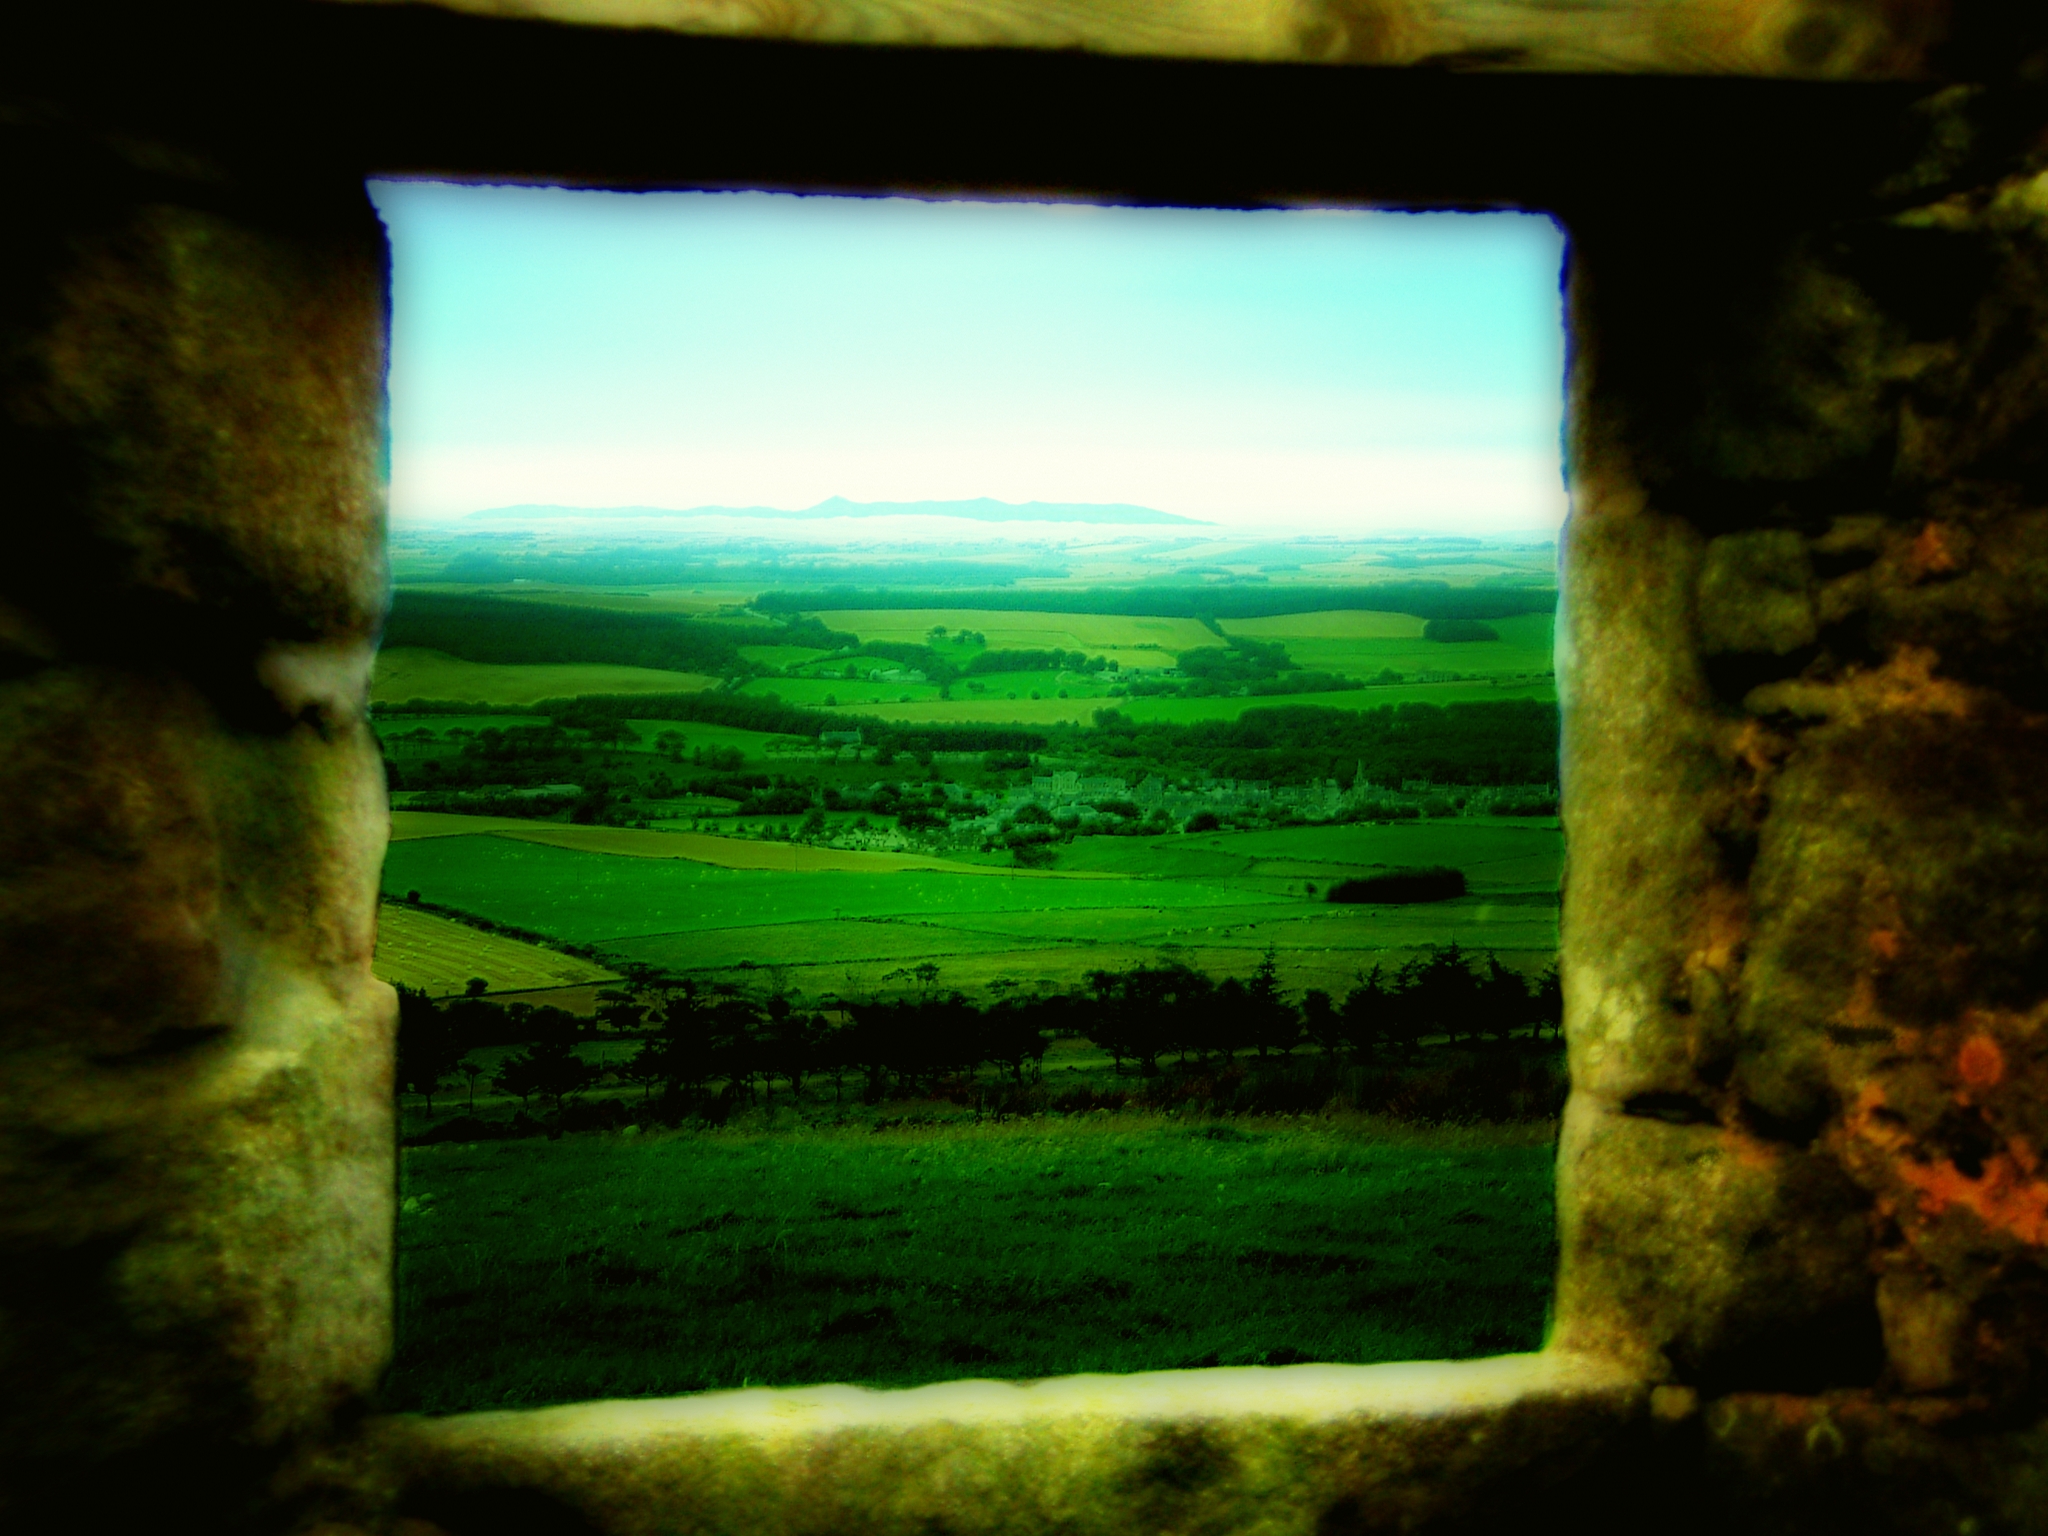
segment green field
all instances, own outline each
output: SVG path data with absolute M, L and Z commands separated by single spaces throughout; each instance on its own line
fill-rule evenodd
M 461 995 L 471 978 L 482 977 L 494 994 L 586 985 L 615 979 L 616 973 L 573 956 L 478 929 L 395 902 L 381 904 L 373 969 L 380 980 L 417 988 L 436 998 Z
M 1042 698 L 1033 701 L 1025 689 L 1016 701 L 1006 698 L 1013 685 L 1004 682 L 999 693 L 992 679 L 988 696 L 972 695 L 956 682 L 952 700 L 939 700 L 931 685 L 882 686 L 877 690 L 897 700 L 861 701 L 858 712 L 902 724 L 962 723 L 1039 725 L 1088 723 L 1098 709 L 1114 709 L 1137 721 L 1158 721 L 1180 724 L 1236 719 L 1247 710 L 1302 705 L 1345 710 L 1373 709 L 1407 703 L 1443 704 L 1524 698 L 1554 701 L 1556 688 L 1549 677 L 1514 680 L 1395 685 L 1350 691 L 1292 695 L 1183 697 L 1115 697 L 1102 687 L 1084 694 L 1078 686 L 1069 686 L 1069 698 L 1057 698 L 1057 687 L 1041 687 Z M 749 686 L 749 692 L 774 693 L 796 703 L 788 679 L 772 679 Z M 843 691 L 838 695 L 842 706 L 855 702 Z M 913 694 L 911 702 L 900 702 L 905 693 Z M 835 690 L 820 687 L 818 697 Z
M 1445 671 L 1503 677 L 1551 672 L 1553 665 L 1553 616 L 1537 614 L 1487 621 L 1501 637 L 1498 641 L 1445 643 L 1423 640 L 1421 620 L 1412 620 L 1412 631 L 1379 621 L 1407 618 L 1361 611 L 1309 613 L 1260 619 L 1222 621 L 1225 633 L 1284 645 L 1290 658 L 1303 668 L 1368 680 L 1386 668 L 1410 676 L 1418 672 Z
M 738 612 L 756 595 L 753 587 L 707 587 L 637 586 L 620 590 L 528 581 L 503 584 L 447 583 L 411 580 L 402 583 L 409 590 L 466 595 L 483 595 L 539 601 L 555 605 L 601 608 L 609 611 L 675 614 L 695 618 L 712 618 L 752 626 L 765 626 L 768 622 L 755 615 Z
M 747 661 L 760 665 L 779 669 L 783 668 L 798 667 L 835 653 L 807 647 L 775 644 L 771 645 L 744 645 L 739 648 L 741 656 Z
M 1217 975 L 1247 975 L 1270 946 L 1288 987 L 1343 990 L 1360 971 L 1438 942 L 1492 950 L 1520 970 L 1539 971 L 1555 951 L 1561 840 L 1556 824 L 1465 818 L 1137 838 L 1081 838 L 1064 848 L 1056 872 L 734 868 L 696 861 L 695 845 L 791 858 L 913 862 L 903 856 L 835 855 L 786 845 L 519 824 L 438 815 L 412 819 L 440 834 L 392 843 L 384 872 L 387 893 L 418 889 L 428 901 L 573 943 L 595 943 L 613 965 L 636 960 L 678 972 L 732 975 L 751 969 L 777 969 L 795 992 L 814 996 L 848 987 L 889 991 L 887 977 L 908 959 L 938 959 L 947 987 L 985 996 L 996 984 L 1074 986 L 1092 969 L 1115 969 L 1169 954 Z M 1390 868 L 1447 862 L 1467 872 L 1470 894 L 1459 900 L 1415 906 L 1332 905 L 1319 896 L 1340 879 Z M 528 839 L 542 836 L 579 845 L 561 848 Z
M 1243 903 L 1245 894 L 1226 886 L 1187 881 L 1132 882 L 1077 879 L 1010 879 L 914 871 L 879 873 L 737 870 L 702 864 L 573 851 L 494 836 L 424 838 L 391 844 L 385 868 L 385 889 L 398 894 L 417 887 L 425 899 L 580 944 L 640 935 L 759 924 L 765 919 L 793 924 L 831 917 L 1050 910 L 1130 904 L 1138 894 L 1153 906 L 1194 907 Z
M 953 681 L 950 700 L 940 700 L 941 689 L 933 683 L 896 683 L 829 677 L 776 677 L 751 680 L 741 691 L 756 696 L 776 695 L 786 702 L 810 707 L 851 706 L 883 718 L 897 718 L 903 704 L 931 706 L 927 719 L 1085 720 L 1109 699 L 1117 679 L 1111 674 L 1036 671 L 995 674 Z M 1019 703 L 1027 712 L 1035 707 L 1034 693 L 1055 704 L 1063 692 L 1075 702 L 1073 709 L 1045 715 L 1019 712 Z M 992 715 L 984 706 L 998 706 Z
M 718 679 L 700 674 L 597 664 L 491 664 L 470 662 L 419 647 L 392 647 L 379 652 L 373 679 L 372 703 L 394 705 L 417 699 L 515 705 L 588 694 L 696 692 L 714 685 Z
M 863 642 L 923 643 L 934 626 L 953 632 L 968 630 L 984 635 L 988 650 L 1061 649 L 1116 659 L 1122 667 L 1168 666 L 1180 651 L 1219 645 L 1216 633 L 1195 619 L 972 609 L 826 610 L 814 615 L 830 629 L 857 635 Z
M 1006 1378 L 1236 1364 L 1458 1358 L 1538 1347 L 1554 1262 L 1550 1127 L 1420 1129 L 1346 1120 L 1183 1123 L 1158 1116 L 1111 1115 L 913 1130 L 802 1128 L 785 1112 L 782 1126 L 413 1148 L 402 1159 L 399 1342 L 387 1407 L 442 1412 L 757 1385 L 851 1381 L 889 1387 L 966 1376 Z
M 1220 624 L 1226 633 L 1265 641 L 1328 640 L 1378 640 L 1421 641 L 1426 622 L 1416 615 L 1370 610 L 1342 609 L 1313 611 L 1262 618 L 1226 620 Z

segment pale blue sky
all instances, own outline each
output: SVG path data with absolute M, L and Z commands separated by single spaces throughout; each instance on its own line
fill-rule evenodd
M 1324 532 L 1424 526 L 1459 532 L 1552 531 L 1563 513 L 1558 460 L 1562 361 L 1559 230 L 1536 216 L 1190 210 L 727 194 L 634 194 L 380 182 L 372 188 L 394 243 L 393 506 L 397 518 L 440 518 L 507 503 L 806 506 L 836 494 L 860 501 L 974 498 L 1140 503 L 1237 527 Z

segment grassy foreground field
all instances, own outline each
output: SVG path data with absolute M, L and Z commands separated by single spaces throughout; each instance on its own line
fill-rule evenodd
M 889 1387 L 967 1376 L 1009 1378 L 1218 1365 L 1454 1358 L 1537 1347 L 1554 1269 L 1551 1125 L 1426 1129 L 1340 1119 L 1185 1122 L 1163 1116 L 1106 1115 L 925 1129 L 731 1128 L 411 1148 L 402 1155 L 399 1341 L 388 1406 L 442 1412 L 756 1385 L 849 1381 Z
M 495 664 L 471 662 L 419 647 L 390 647 L 379 652 L 373 679 L 372 703 L 401 704 L 414 699 L 461 701 L 497 705 L 515 705 L 587 694 L 699 692 L 716 684 L 719 679 L 701 674 L 598 664 Z

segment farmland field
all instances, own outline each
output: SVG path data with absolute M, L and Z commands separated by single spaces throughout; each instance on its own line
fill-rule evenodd
M 1189 1125 L 1151 1116 L 894 1130 L 804 1128 L 793 1122 L 743 1129 L 413 1148 L 403 1156 L 400 1231 L 400 1341 L 387 1407 L 443 1412 L 771 1384 L 850 1382 L 899 1387 L 966 1375 L 1001 1378 L 1224 1365 L 1452 1358 L 1535 1348 L 1541 1341 L 1553 1261 L 1550 1129 L 1542 1126 L 1434 1130 L 1354 1122 Z
M 592 984 L 616 979 L 616 973 L 595 964 L 536 945 L 489 933 L 393 901 L 381 903 L 373 971 L 382 980 L 421 989 L 434 998 L 461 995 L 471 977 L 484 977 L 492 993 L 520 992 Z
M 1225 632 L 1263 641 L 1326 640 L 1387 640 L 1420 641 L 1426 621 L 1415 615 L 1356 609 L 1314 611 L 1262 618 L 1225 620 L 1220 623 Z
M 912 913 L 1025 911 L 1127 905 L 1140 890 L 1147 904 L 1183 907 L 1241 904 L 1245 894 L 1225 886 L 1185 881 L 1144 882 L 1080 878 L 1009 879 L 973 873 L 738 870 L 697 863 L 571 851 L 488 834 L 395 841 L 386 860 L 386 890 L 421 889 L 424 899 L 574 942 L 587 943 L 657 932 L 675 932 L 760 923 L 765 916 L 795 922 L 835 915 L 884 916 Z
M 1387 668 L 1405 674 L 1442 670 L 1489 676 L 1550 673 L 1552 667 L 1552 617 L 1538 614 L 1488 621 L 1500 640 L 1445 643 L 1422 639 L 1419 620 L 1410 633 L 1397 632 L 1404 627 L 1377 622 L 1404 618 L 1400 615 L 1322 612 L 1263 619 L 1222 621 L 1225 633 L 1284 644 L 1289 656 L 1304 668 L 1366 679 Z
M 969 695 L 956 683 L 952 700 L 940 700 L 929 685 L 878 688 L 883 693 L 925 695 L 907 702 L 861 703 L 857 712 L 906 725 L 949 723 L 1050 725 L 1087 723 L 1100 709 L 1114 709 L 1133 720 L 1184 724 L 1237 718 L 1249 710 L 1299 705 L 1348 710 L 1375 709 L 1410 703 L 1447 704 L 1521 698 L 1554 701 L 1556 688 L 1549 676 L 1525 679 L 1394 685 L 1315 694 L 1194 697 L 1109 697 L 1105 688 L 1085 693 L 1070 687 L 1070 698 L 1062 699 L 1040 687 L 1044 697 L 1034 700 L 1024 693 L 1017 700 Z M 773 678 L 755 685 L 761 693 L 789 694 L 787 681 Z M 851 701 L 841 693 L 842 707 Z M 990 695 L 997 691 L 992 677 Z M 1011 690 L 1003 679 L 1003 693 Z
M 739 648 L 740 654 L 747 661 L 775 668 L 794 667 L 803 665 L 834 653 L 812 647 L 775 644 L 744 645 Z
M 678 859 L 730 869 L 812 873 L 827 871 L 875 874 L 919 870 L 1008 879 L 1063 879 L 1063 875 L 955 862 L 931 855 L 829 848 L 690 832 L 566 825 L 513 818 L 475 817 L 449 813 L 398 811 L 392 817 L 392 840 L 489 834 L 581 852 L 653 859 Z
M 376 703 L 401 703 L 413 699 L 472 701 L 487 704 L 530 704 L 541 700 L 602 693 L 668 693 L 701 691 L 718 680 L 704 675 L 635 667 L 592 664 L 494 664 L 470 662 L 418 647 L 394 647 L 380 652 L 373 679 L 372 700 Z
M 855 634 L 863 641 L 922 643 L 931 629 L 942 626 L 951 631 L 970 630 L 985 635 L 988 649 L 1057 649 L 1107 655 L 1127 666 L 1171 666 L 1170 654 L 1219 644 L 1216 633 L 1195 619 L 973 609 L 918 609 L 910 610 L 824 610 L 815 615 L 830 629 Z
M 758 627 L 764 622 L 755 616 L 737 611 L 753 598 L 754 588 L 723 588 L 640 586 L 621 590 L 531 582 L 503 585 L 403 581 L 407 590 L 471 595 L 475 594 L 621 612 L 669 613 L 698 618 L 711 618 Z
M 1141 838 L 1078 838 L 1057 872 L 957 864 L 924 855 L 861 852 L 685 833 L 560 826 L 509 819 L 397 812 L 385 880 L 390 893 L 418 889 L 426 900 L 573 943 L 595 943 L 614 964 L 640 960 L 681 974 L 781 967 L 796 991 L 812 995 L 851 983 L 880 989 L 884 974 L 907 957 L 944 958 L 947 986 L 982 995 L 995 983 L 1069 985 L 1088 973 L 1167 953 L 1220 974 L 1247 974 L 1270 947 L 1289 986 L 1343 987 L 1359 971 L 1440 942 L 1493 950 L 1522 970 L 1539 969 L 1555 946 L 1560 841 L 1555 826 L 1470 819 Z M 1418 906 L 1333 905 L 1316 896 L 1340 879 L 1393 867 L 1447 861 L 1467 871 L 1470 896 Z

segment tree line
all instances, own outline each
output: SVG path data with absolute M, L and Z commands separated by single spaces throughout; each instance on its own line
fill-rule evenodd
M 1113 708 L 1097 710 L 1090 726 L 1055 726 L 1042 730 L 959 724 L 909 726 L 781 704 L 777 699 L 708 692 L 702 694 L 595 696 L 492 709 L 462 706 L 462 713 L 545 714 L 554 725 L 587 732 L 582 744 L 542 728 L 515 728 L 460 754 L 488 766 L 500 782 L 542 781 L 567 769 L 577 750 L 625 734 L 623 722 L 634 718 L 720 724 L 774 734 L 816 737 L 822 730 L 862 729 L 864 743 L 886 753 L 998 753 L 1003 766 L 1028 767 L 1033 752 L 1097 759 L 1128 776 L 1154 772 L 1174 779 L 1192 772 L 1284 783 L 1332 777 L 1348 785 L 1362 763 L 1369 781 L 1393 785 L 1418 777 L 1438 783 L 1528 785 L 1556 781 L 1559 717 L 1555 703 L 1518 699 L 1435 704 L 1412 702 L 1351 711 L 1303 704 L 1249 709 L 1235 719 L 1181 724 L 1133 720 Z M 535 767 L 521 780 L 513 760 L 531 757 Z
M 1196 968 L 1171 962 L 1092 972 L 1078 989 L 1043 995 L 1009 995 L 983 1005 L 937 987 L 939 968 L 929 961 L 909 971 L 916 995 L 886 999 L 833 999 L 806 1009 L 782 991 L 755 998 L 730 989 L 643 975 L 640 989 L 612 994 L 591 1022 L 557 1008 L 501 1007 L 476 994 L 443 1005 L 401 987 L 398 1087 L 428 1100 L 462 1083 L 472 1099 L 480 1080 L 519 1100 L 557 1109 L 608 1074 L 678 1113 L 712 1100 L 773 1103 L 778 1084 L 792 1097 L 820 1079 L 831 1081 L 835 1103 L 851 1088 L 866 1102 L 934 1093 L 940 1084 L 992 1068 L 1015 1085 L 1036 1077 L 1052 1038 L 1084 1037 L 1112 1056 L 1117 1073 L 1149 1078 L 1173 1071 L 1210 1070 L 1250 1053 L 1261 1059 L 1290 1056 L 1306 1045 L 1332 1065 L 1411 1060 L 1428 1037 L 1449 1045 L 1503 1044 L 1518 1034 L 1556 1037 L 1561 1018 L 1561 993 L 1555 966 L 1531 981 L 1488 954 L 1477 956 L 1453 944 L 1427 947 L 1392 970 L 1377 965 L 1341 996 L 1313 988 L 1294 1001 L 1283 992 L 1270 950 L 1249 978 L 1212 978 Z M 576 1054 L 598 1023 L 641 1042 L 631 1058 L 604 1069 Z M 469 1057 L 480 1045 L 522 1044 L 489 1075 Z
M 764 592 L 752 602 L 756 611 L 771 615 L 840 610 L 908 610 L 948 608 L 1214 619 L 1244 619 L 1333 610 L 1393 611 L 1423 618 L 1498 619 L 1554 611 L 1558 593 L 1550 588 L 1458 588 L 1437 579 L 1409 582 L 1335 586 L 1290 586 L 1264 591 L 1248 586 L 1097 588 L 1062 590 L 1005 588 L 986 590 L 833 587 L 825 590 Z
M 1297 704 L 1249 709 L 1234 719 L 1179 724 L 1133 720 L 1112 708 L 1095 711 L 1092 727 L 1052 727 L 1051 752 L 1089 753 L 1122 762 L 1127 773 L 1150 771 L 1173 777 L 1200 770 L 1221 777 L 1287 782 L 1331 778 L 1349 786 L 1361 766 L 1369 782 L 1394 786 L 1415 778 L 1443 784 L 1544 784 L 1556 780 L 1559 730 L 1557 705 L 1539 700 L 1509 699 L 1436 704 L 1409 702 L 1356 711 Z
M 395 595 L 383 638 L 384 646 L 425 646 L 476 663 L 596 663 L 725 675 L 759 670 L 740 655 L 740 644 L 756 637 L 729 625 L 663 614 L 634 613 L 515 599 L 419 592 L 401 588 Z

